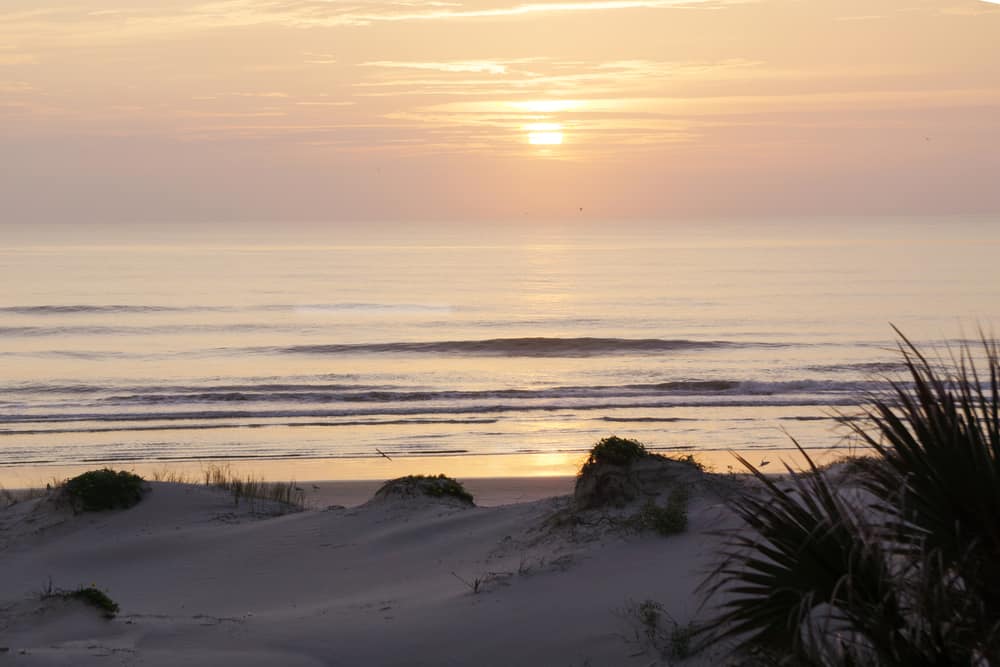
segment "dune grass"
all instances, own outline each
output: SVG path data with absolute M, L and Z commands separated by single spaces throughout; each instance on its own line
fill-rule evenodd
M 267 482 L 261 477 L 251 475 L 241 476 L 235 473 L 228 465 L 208 465 L 203 472 L 204 485 L 224 490 L 232 494 L 235 504 L 248 503 L 253 512 L 259 511 L 258 501 L 275 503 L 292 510 L 302 510 L 305 506 L 305 492 L 293 482 Z
M 620 614 L 633 628 L 633 637 L 628 641 L 642 648 L 644 653 L 651 653 L 663 659 L 653 664 L 671 664 L 675 661 L 683 660 L 691 656 L 694 652 L 693 646 L 694 626 L 690 623 L 681 624 L 669 614 L 663 604 L 655 600 L 646 599 L 637 603 L 630 600 Z
M 671 491 L 664 506 L 659 505 L 652 500 L 648 500 L 633 519 L 639 529 L 651 530 L 663 536 L 668 536 L 684 532 L 687 528 L 688 522 L 688 506 L 690 493 L 685 486 L 676 486 Z
M 165 467 L 153 471 L 150 475 L 151 481 L 166 483 L 189 484 L 195 483 L 197 479 L 190 475 L 182 472 Z
M 51 488 L 38 487 L 13 489 L 8 489 L 0 485 L 0 509 L 12 506 L 22 502 L 45 496 Z
M 719 614 L 706 625 L 707 639 L 733 639 L 777 664 L 816 665 L 1000 665 L 1000 447 L 1000 356 L 996 342 L 982 338 L 985 370 L 967 345 L 944 360 L 932 361 L 901 334 L 900 350 L 908 376 L 892 383 L 890 394 L 869 398 L 864 419 L 845 422 L 874 456 L 856 471 L 858 483 L 853 491 L 842 491 L 800 448 L 811 469 L 800 474 L 787 467 L 787 483 L 766 476 L 742 457 L 736 457 L 759 481 L 758 488 L 745 490 L 728 501 L 748 528 L 727 533 L 726 557 L 704 586 L 717 597 Z
M 120 609 L 119 605 L 104 592 L 94 585 L 84 586 L 71 590 L 67 590 L 55 588 L 50 578 L 45 588 L 41 592 L 39 596 L 42 600 L 56 599 L 69 600 L 79 600 L 101 611 L 107 620 L 115 617 Z

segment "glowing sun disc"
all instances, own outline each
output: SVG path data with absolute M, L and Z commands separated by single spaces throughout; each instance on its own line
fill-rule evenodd
M 563 143 L 563 133 L 555 131 L 545 131 L 543 132 L 532 132 L 528 134 L 529 143 L 533 145 L 558 145 Z

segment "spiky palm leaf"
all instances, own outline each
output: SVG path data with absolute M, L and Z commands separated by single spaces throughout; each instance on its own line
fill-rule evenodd
M 955 664 L 1000 665 L 1000 383 L 1000 358 L 995 344 L 984 341 L 989 380 L 982 383 L 969 348 L 952 358 L 952 371 L 943 374 L 901 333 L 901 348 L 911 384 L 893 383 L 890 396 L 873 398 L 866 409 L 866 420 L 846 422 L 877 454 L 876 464 L 864 467 L 863 486 L 871 496 L 863 503 L 837 493 L 807 455 L 810 471 L 798 475 L 786 466 L 791 482 L 784 486 L 766 477 L 741 457 L 737 458 L 760 482 L 760 491 L 737 494 L 729 503 L 748 528 L 731 532 L 723 563 L 708 580 L 709 594 L 720 594 L 714 635 L 761 646 L 795 664 L 838 665 L 928 665 Z
M 876 496 L 895 499 L 896 521 L 892 522 L 894 544 L 912 560 L 926 563 L 930 558 L 940 562 L 938 570 L 946 580 L 954 580 L 951 596 L 928 606 L 928 612 L 939 613 L 942 608 L 954 607 L 955 618 L 941 620 L 968 631 L 964 643 L 973 642 L 980 652 L 1000 662 L 1000 458 L 1000 357 L 996 343 L 981 337 L 987 372 L 981 376 L 971 350 L 963 346 L 947 365 L 932 363 L 914 344 L 897 330 L 901 340 L 900 347 L 912 388 L 894 382 L 889 396 L 874 398 L 866 408 L 867 422 L 850 421 L 850 428 L 877 453 L 884 465 L 873 469 L 864 484 Z M 931 595 L 942 598 L 940 589 Z
M 862 646 L 843 644 L 843 652 L 874 658 L 899 654 L 899 632 L 905 625 L 888 560 L 863 510 L 837 493 L 804 451 L 800 449 L 811 467 L 809 474 L 800 474 L 785 466 L 791 481 L 786 487 L 764 475 L 741 456 L 736 457 L 761 482 L 761 490 L 742 493 L 728 503 L 751 530 L 730 532 L 723 562 L 709 578 L 708 595 L 725 592 L 720 601 L 717 638 L 738 638 L 742 643 L 762 646 L 777 654 L 795 656 L 800 663 L 813 651 L 820 635 L 818 623 L 838 627 L 844 631 L 845 642 L 861 642 Z M 857 633 L 857 626 L 865 626 L 865 634 Z

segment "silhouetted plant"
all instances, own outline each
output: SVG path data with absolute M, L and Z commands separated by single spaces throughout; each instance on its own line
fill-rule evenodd
M 424 493 L 433 497 L 452 496 L 468 502 L 473 502 L 473 496 L 464 487 L 461 482 L 441 474 L 435 477 L 415 476 L 413 477 L 426 480 L 429 483 L 422 486 Z
M 424 495 L 432 497 L 454 497 L 470 504 L 474 503 L 474 498 L 464 487 L 461 482 L 442 474 L 436 476 L 420 475 L 410 475 L 388 481 L 380 488 L 376 495 L 385 491 L 390 488 L 410 488 Z
M 305 506 L 305 491 L 293 482 L 266 482 L 263 478 L 250 475 L 242 477 L 235 473 L 229 466 L 210 465 L 202 471 L 206 486 L 222 489 L 231 493 L 236 506 L 243 500 L 247 503 L 251 511 L 257 511 L 257 501 L 278 503 L 283 509 L 302 510 Z
M 75 511 L 97 511 L 132 507 L 141 500 L 145 490 L 144 480 L 137 475 L 124 471 L 116 471 L 106 468 L 84 473 L 68 480 L 62 484 L 63 492 Z
M 760 488 L 737 494 L 729 503 L 749 528 L 728 533 L 727 557 L 706 583 L 709 593 L 719 594 L 714 637 L 735 638 L 744 646 L 754 646 L 781 663 L 813 665 L 1000 665 L 1000 445 L 1000 358 L 995 342 L 983 340 L 987 371 L 982 379 L 967 345 L 944 364 L 931 362 L 902 334 L 900 347 L 910 382 L 894 382 L 888 395 L 871 399 L 865 409 L 866 419 L 845 422 L 877 455 L 872 463 L 859 468 L 860 490 L 838 491 L 806 454 L 810 470 L 803 475 L 786 466 L 790 480 L 786 485 L 767 477 L 742 457 L 736 457 L 760 482 Z
M 582 467 L 580 473 L 583 474 L 589 467 L 602 464 L 625 466 L 650 454 L 644 444 L 634 439 L 611 436 L 600 440 L 591 448 L 588 458 Z
M 119 605 L 115 602 L 105 593 L 94 586 L 81 587 L 74 590 L 64 590 L 54 588 L 50 579 L 46 587 L 39 596 L 43 599 L 62 599 L 67 600 L 74 599 L 79 600 L 100 610 L 107 619 L 115 618 L 119 610 Z
M 673 455 L 666 457 L 671 460 L 689 465 L 699 470 L 704 471 L 705 467 L 703 463 L 698 460 L 693 454 L 684 454 L 682 455 Z

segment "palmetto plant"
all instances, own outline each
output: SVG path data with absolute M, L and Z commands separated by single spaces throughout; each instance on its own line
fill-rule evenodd
M 986 372 L 980 373 L 971 347 L 965 345 L 945 362 L 932 362 L 901 334 L 900 350 L 908 372 L 908 382 L 893 382 L 889 393 L 869 399 L 862 419 L 845 421 L 875 455 L 859 475 L 858 484 L 840 489 L 806 456 L 810 469 L 801 474 L 787 468 L 790 481 L 784 483 L 768 478 L 743 458 L 739 459 L 761 483 L 733 498 L 729 504 L 747 526 L 728 533 L 723 561 L 705 582 L 718 615 L 706 632 L 717 638 L 733 638 L 777 663 L 817 665 L 1000 665 L 1000 356 L 995 342 L 982 338 Z

